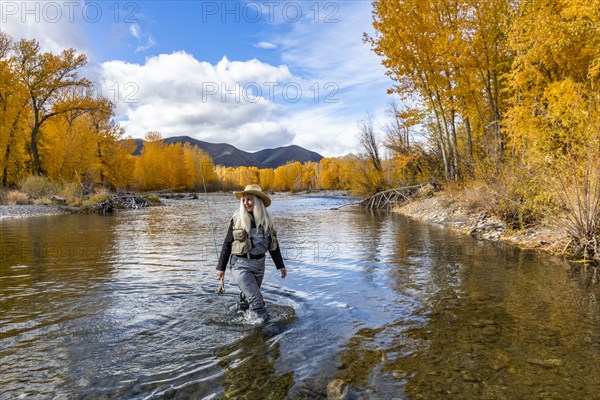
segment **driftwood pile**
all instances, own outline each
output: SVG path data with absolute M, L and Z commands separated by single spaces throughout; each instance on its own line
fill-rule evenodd
M 117 208 L 128 209 L 137 209 L 152 206 L 152 204 L 146 196 L 127 194 L 118 194 L 110 196 L 107 200 L 99 203 L 95 206 L 95 211 L 102 215 L 112 214 Z
M 379 192 L 372 196 L 365 198 L 359 202 L 360 205 L 368 208 L 377 209 L 388 209 L 393 207 L 399 203 L 411 201 L 410 200 L 415 197 L 420 197 L 430 195 L 437 190 L 436 185 L 431 183 L 426 183 L 417 185 L 390 189 L 385 191 Z
M 139 195 L 117 195 L 113 197 L 115 203 L 122 208 L 126 208 L 137 209 L 151 206 L 152 204 L 147 197 Z

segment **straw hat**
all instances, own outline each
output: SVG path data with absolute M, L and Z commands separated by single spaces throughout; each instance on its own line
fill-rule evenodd
M 259 185 L 253 184 L 249 184 L 251 185 L 247 185 L 243 191 L 233 191 L 234 194 L 237 199 L 241 199 L 243 194 L 252 194 L 259 197 L 263 202 L 266 208 L 271 204 L 271 199 L 264 193 Z

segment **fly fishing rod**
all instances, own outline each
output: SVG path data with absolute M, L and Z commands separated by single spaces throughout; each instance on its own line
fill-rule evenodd
M 215 231 L 213 224 L 212 215 L 210 205 L 208 199 L 207 189 L 206 185 L 203 164 L 201 157 L 200 164 L 204 194 L 205 202 L 207 207 L 209 218 L 210 227 L 212 234 L 214 246 L 215 253 L 218 261 L 219 254 L 216 240 Z M 216 293 L 220 294 L 224 293 L 224 275 L 220 282 L 220 286 L 218 287 Z

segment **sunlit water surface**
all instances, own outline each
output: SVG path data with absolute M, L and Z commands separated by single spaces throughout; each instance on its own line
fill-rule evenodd
M 114 216 L 78 215 L 40 217 L 0 222 L 0 398 L 212 398 L 325 398 L 327 384 L 336 378 L 348 381 L 356 398 L 462 399 L 599 398 L 600 362 L 599 286 L 596 268 L 573 267 L 556 258 L 526 252 L 498 244 L 480 242 L 433 225 L 415 222 L 393 214 L 373 213 L 351 206 L 330 210 L 349 201 L 342 197 L 276 195 L 270 209 L 275 219 L 289 276 L 283 281 L 268 258 L 263 290 L 272 319 L 266 327 L 227 314 L 238 292 L 228 271 L 225 294 L 217 296 L 215 238 L 220 247 L 230 216 L 237 206 L 233 196 L 214 194 L 195 200 L 173 202 L 166 206 L 120 213 Z

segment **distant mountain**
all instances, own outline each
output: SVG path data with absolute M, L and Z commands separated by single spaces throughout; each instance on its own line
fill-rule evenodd
M 252 154 L 255 159 L 264 165 L 270 168 L 274 168 L 278 166 L 283 165 L 290 161 L 297 161 L 301 163 L 310 162 L 318 162 L 324 157 L 316 153 L 308 150 L 302 147 L 295 145 L 288 146 L 280 147 L 273 149 L 266 149 L 258 151 Z
M 134 139 L 134 141 L 136 148 L 132 154 L 132 155 L 137 156 L 141 155 L 141 151 L 143 148 L 145 141 L 144 139 Z
M 253 153 L 243 151 L 229 144 L 223 143 L 211 143 L 198 140 L 185 136 L 177 136 L 163 139 L 166 144 L 181 143 L 189 143 L 197 146 L 209 154 L 212 158 L 215 164 L 229 167 L 248 166 L 255 166 L 261 168 L 275 168 L 292 161 L 298 161 L 302 163 L 310 161 L 319 162 L 323 157 L 317 153 L 296 145 L 261 150 Z M 132 154 L 137 155 L 141 154 L 145 140 L 139 139 L 135 139 L 136 149 Z
M 215 165 L 220 165 L 229 167 L 246 166 L 259 166 L 250 153 L 238 149 L 230 144 L 222 143 L 211 143 L 198 140 L 185 136 L 177 136 L 164 139 L 165 144 L 186 143 L 197 146 L 209 154 L 212 158 Z

